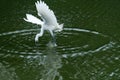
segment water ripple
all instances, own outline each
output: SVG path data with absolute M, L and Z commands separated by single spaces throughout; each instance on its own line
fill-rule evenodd
M 57 51 L 65 58 L 69 57 L 82 56 L 86 54 L 90 54 L 102 51 L 105 51 L 109 49 L 114 48 L 114 45 L 116 45 L 116 42 L 112 41 L 110 36 L 100 33 L 96 31 L 86 30 L 87 29 L 70 28 L 64 28 L 64 31 L 60 34 L 57 35 L 57 42 L 58 44 Z M 14 53 L 18 55 L 39 55 L 43 53 L 45 49 L 45 44 L 47 44 L 46 38 L 49 35 L 45 35 L 46 37 L 42 38 L 39 44 L 39 46 L 36 46 L 34 42 L 34 37 L 36 33 L 37 29 L 31 29 L 27 30 L 21 30 L 8 32 L 2 33 L 0 34 L 1 40 L 1 44 L 0 49 L 1 53 L 5 53 L 7 52 L 7 54 L 14 54 Z M 94 42 L 98 44 L 97 45 L 93 45 L 93 41 Z M 66 41 L 68 39 L 71 41 Z M 89 42 L 85 42 L 87 41 L 91 41 Z M 94 40 L 92 41 L 89 40 Z M 95 41 L 94 39 L 95 37 Z M 86 40 L 87 38 L 88 40 Z M 86 41 L 84 41 L 85 39 Z M 7 41 L 7 45 L 6 43 Z M 90 38 L 92 39 L 89 39 Z

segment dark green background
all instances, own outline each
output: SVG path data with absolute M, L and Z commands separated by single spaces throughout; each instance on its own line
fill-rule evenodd
M 54 12 L 57 18 L 59 23 L 64 23 L 64 30 L 60 33 L 56 35 L 58 47 L 54 48 L 49 48 L 45 45 L 49 42 L 49 33 L 45 33 L 43 37 L 39 39 L 41 40 L 36 47 L 34 41 L 34 37 L 38 32 L 40 26 L 25 22 L 23 19 L 26 13 L 32 14 L 38 17 L 36 9 L 34 4 L 37 0 L 1 0 L 0 3 L 0 80 L 39 80 L 43 77 L 43 80 L 58 80 L 61 75 L 63 79 L 59 80 L 120 80 L 120 0 L 44 0 Z M 83 31 L 76 31 L 80 29 L 89 30 L 89 32 Z M 98 34 L 92 32 L 92 31 L 100 33 Z M 46 73 L 52 71 L 48 75 Z M 30 30 L 34 28 L 36 30 Z M 29 31 L 23 31 L 27 29 Z M 18 33 L 14 32 L 18 30 Z M 58 71 L 59 75 L 56 75 Z M 75 30 L 68 30 L 73 29 Z

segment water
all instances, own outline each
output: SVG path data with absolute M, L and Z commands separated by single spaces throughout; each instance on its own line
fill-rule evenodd
M 36 0 L 23 1 L 19 0 L 13 1 L 14 0 L 9 1 L 3 0 L 5 1 L 0 1 L 0 22 L 0 76 L 0 80 L 119 80 L 120 78 L 120 32 L 119 25 L 120 18 L 119 13 L 120 15 L 120 9 L 119 0 L 100 0 L 102 1 L 95 0 L 91 1 L 83 0 L 76 0 L 78 1 L 72 0 L 52 0 L 54 1 L 45 0 L 45 1 L 55 13 L 57 17 L 59 23 L 64 23 L 64 30 L 60 33 L 56 34 L 57 47 L 53 47 L 53 45 L 50 41 L 50 34 L 46 32 L 43 37 L 39 39 L 40 41 L 36 46 L 34 39 L 35 35 L 39 32 L 39 26 L 28 23 L 26 23 L 23 19 L 26 13 L 30 13 L 36 15 L 36 11 L 34 3 Z

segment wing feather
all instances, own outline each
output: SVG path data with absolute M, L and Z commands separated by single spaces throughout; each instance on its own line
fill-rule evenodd
M 41 1 L 38 1 L 35 3 L 37 11 L 38 11 L 38 15 L 42 18 L 45 23 L 49 25 L 54 25 L 54 26 L 58 25 L 56 17 L 53 11 L 49 9 L 49 6 L 48 8 L 47 4 L 40 0 Z
M 35 24 L 42 25 L 43 23 L 41 20 L 34 16 L 30 14 L 26 14 L 26 18 L 24 18 L 25 21 L 30 22 Z

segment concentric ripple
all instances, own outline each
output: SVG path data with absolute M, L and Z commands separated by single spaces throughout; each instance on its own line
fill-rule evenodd
M 93 53 L 109 49 L 116 43 L 112 42 L 110 37 L 101 33 L 94 31 L 87 30 L 83 29 L 73 28 L 64 28 L 64 31 L 56 36 L 57 38 L 57 42 L 58 46 L 56 47 L 58 52 L 64 57 L 71 56 L 71 57 L 79 55 L 85 55 L 83 54 Z M 17 53 L 19 56 L 19 54 L 24 55 L 30 55 L 30 54 L 34 55 L 38 54 L 42 54 L 46 47 L 46 45 L 49 41 L 49 37 L 50 38 L 48 34 L 45 34 L 41 39 L 40 37 L 40 41 L 36 47 L 36 45 L 34 41 L 34 38 L 37 33 L 37 29 L 30 29 L 28 30 L 21 30 L 9 32 L 3 33 L 0 34 L 1 40 L 0 39 L 1 44 L 0 48 L 0 52 L 3 53 L 8 54 L 6 53 L 12 54 Z

